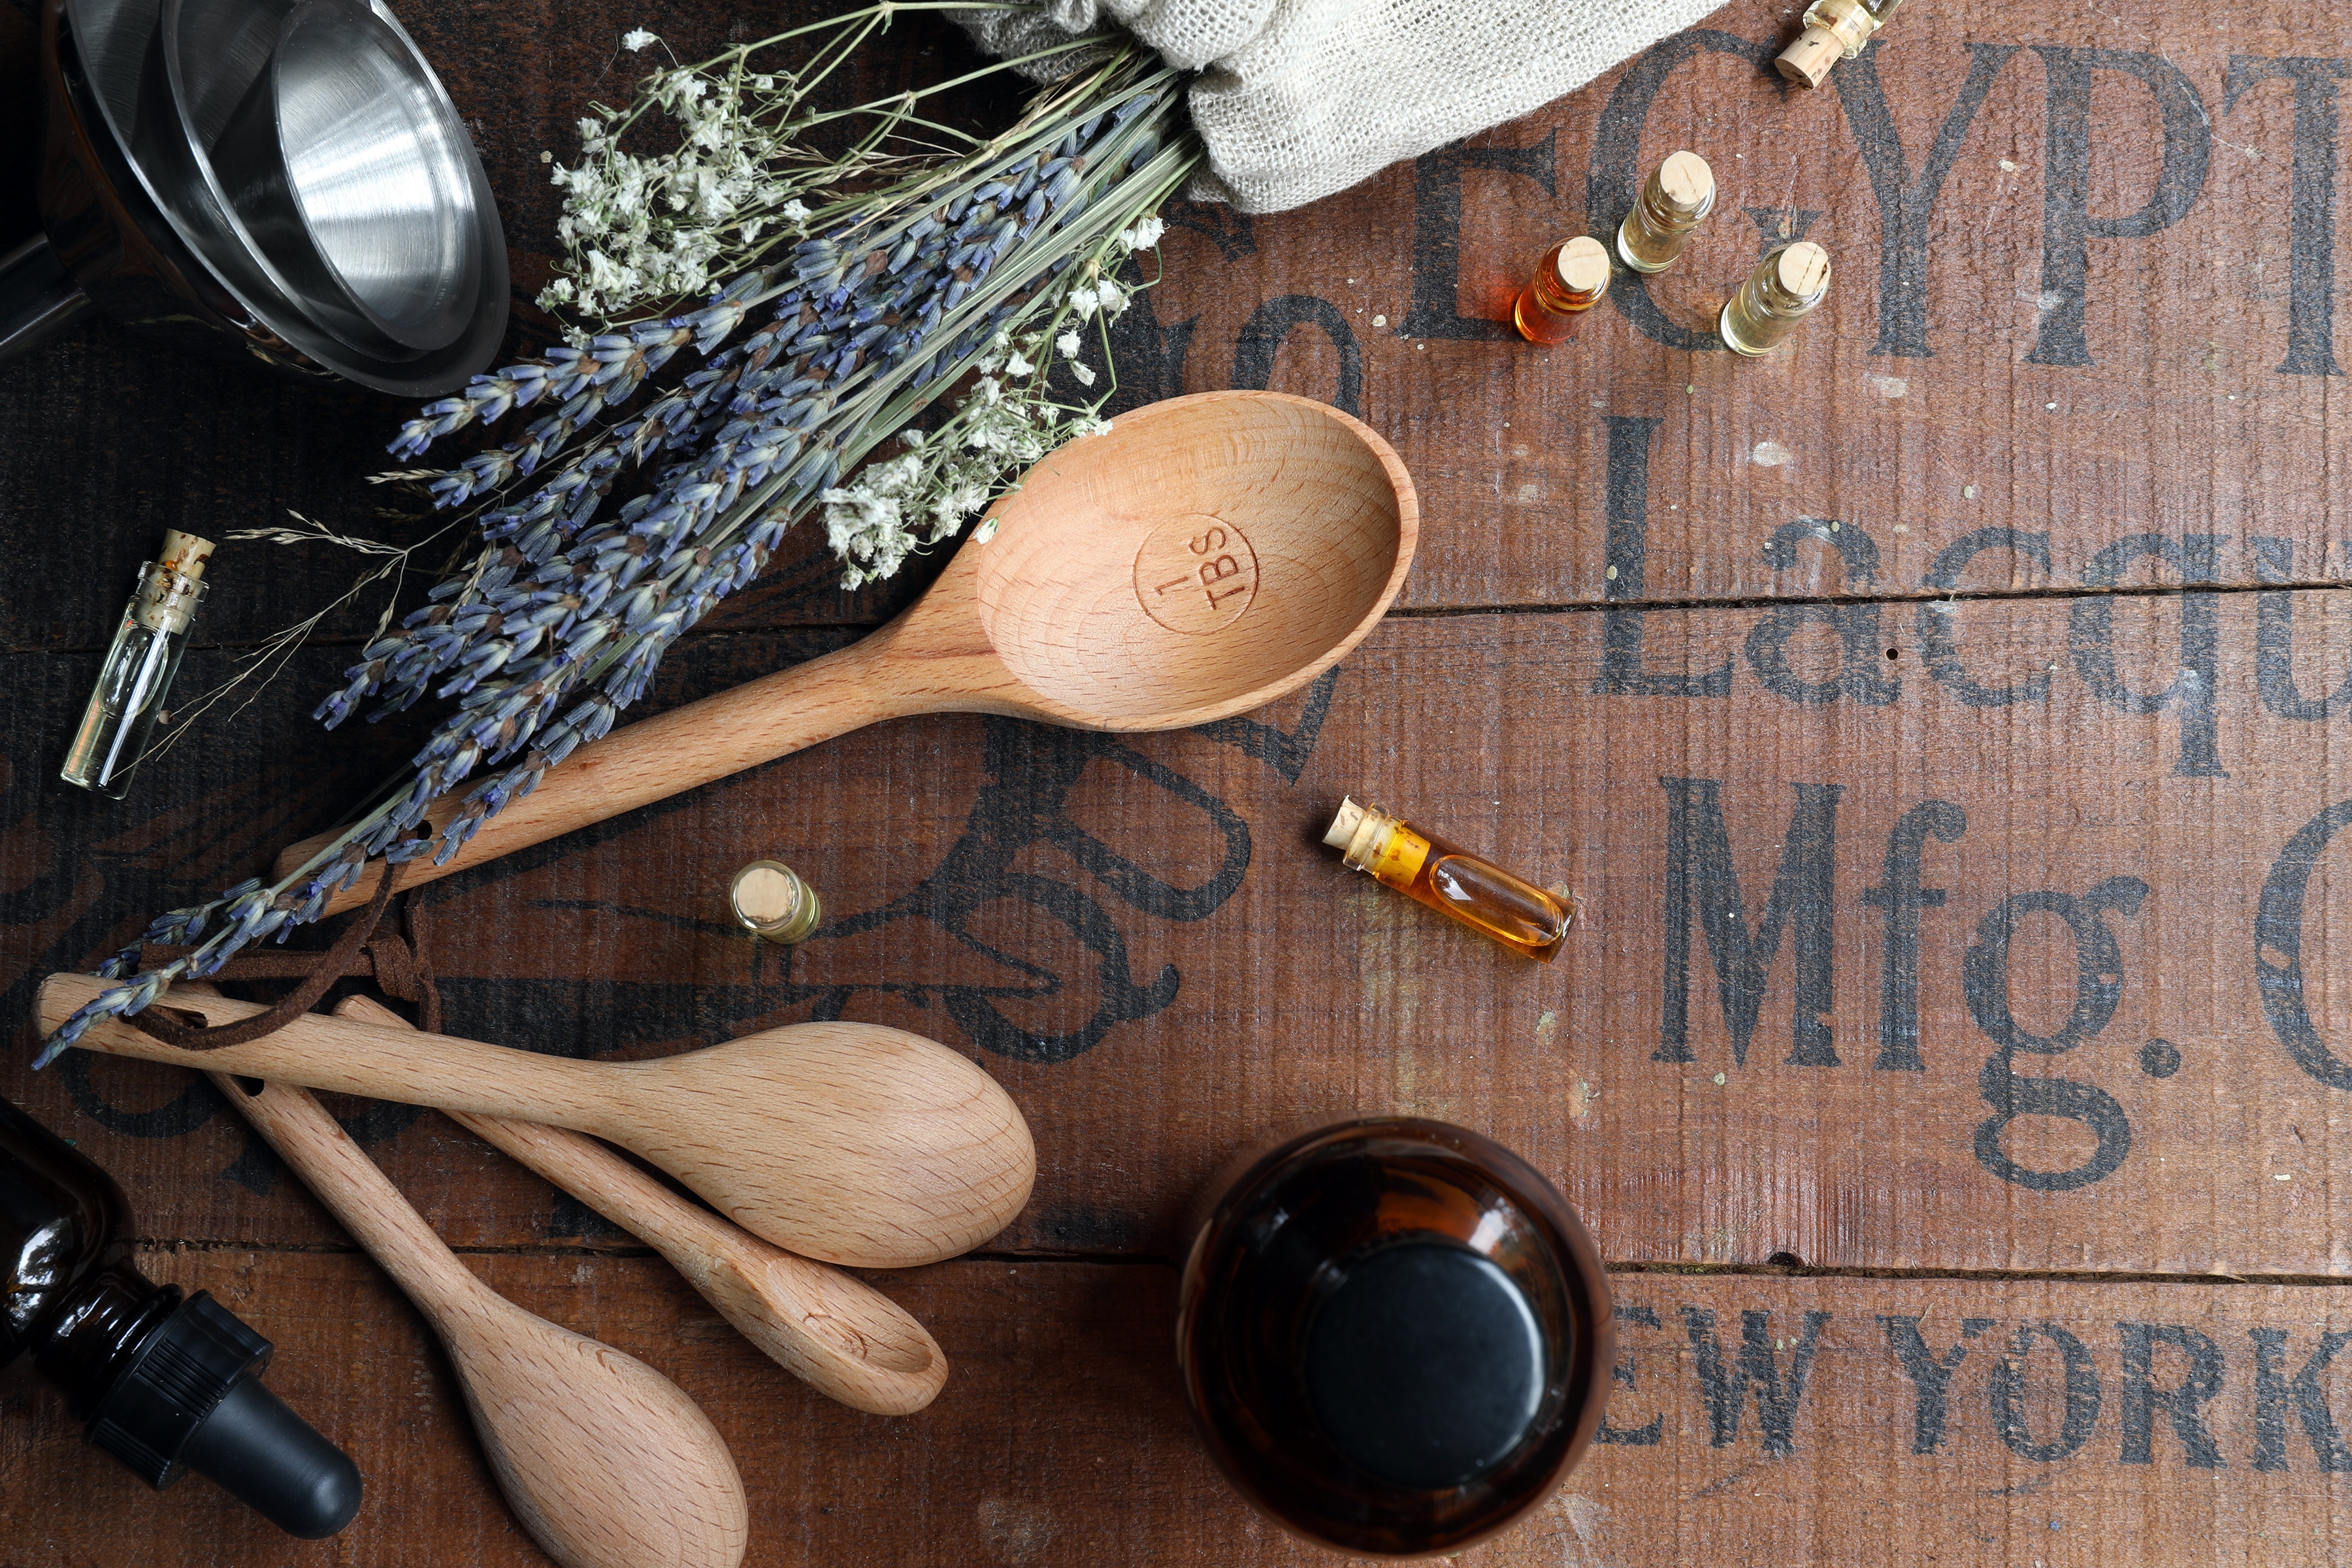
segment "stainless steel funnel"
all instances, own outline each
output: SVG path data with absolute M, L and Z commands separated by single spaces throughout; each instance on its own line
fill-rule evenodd
M 182 99 L 200 116 L 241 102 L 269 60 L 251 47 L 253 30 L 266 24 L 272 43 L 287 16 L 285 0 L 250 0 L 266 16 L 226 29 L 216 47 L 188 57 L 201 68 L 181 72 L 185 94 L 175 94 L 163 45 L 159 0 L 48 0 L 44 15 L 45 140 L 41 202 L 48 255 L 37 244 L 0 259 L 0 361 L 27 350 L 78 312 L 75 296 L 62 295 L 61 275 L 88 301 L 126 324 L 165 337 L 234 350 L 298 379 L 336 375 L 396 395 L 423 398 L 453 390 L 488 365 L 503 334 L 508 309 L 507 258 L 488 188 L 469 143 L 456 148 L 474 196 L 473 285 L 458 335 L 439 348 L 416 348 L 379 333 L 359 342 L 321 321 L 298 283 L 267 257 L 208 175 L 206 151 L 191 140 Z M 415 47 L 394 19 L 375 13 L 411 57 Z M 446 96 L 418 58 L 415 68 L 446 108 Z
M 420 351 L 443 348 L 465 333 L 478 290 L 482 258 L 476 234 L 488 216 L 469 175 L 472 150 L 452 106 L 404 37 L 355 0 L 305 0 L 285 19 L 266 69 L 257 76 L 210 147 L 210 162 L 233 206 L 262 249 L 295 284 L 306 310 L 331 326 L 356 318 L 364 334 Z M 184 58 L 185 31 L 173 26 L 194 7 L 225 8 L 220 0 L 164 0 L 166 49 Z

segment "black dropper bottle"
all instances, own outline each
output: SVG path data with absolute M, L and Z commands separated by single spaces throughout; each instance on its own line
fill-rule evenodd
M 273 1347 L 202 1290 L 191 1296 L 144 1279 L 131 1259 L 131 1210 L 120 1187 L 102 1169 L 5 1099 L 0 1102 L 0 1367 L 28 1352 L 37 1372 L 66 1393 L 73 1414 L 88 1422 L 87 1436 L 160 1490 L 193 1468 L 293 1535 L 314 1540 L 337 1533 L 358 1511 L 362 1479 L 352 1461 L 260 1384 Z

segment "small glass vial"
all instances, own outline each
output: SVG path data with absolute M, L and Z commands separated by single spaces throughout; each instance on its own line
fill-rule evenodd
M 1903 0 L 1815 0 L 1804 15 L 1801 34 L 1776 58 L 1775 64 L 1784 79 L 1817 89 L 1838 60 L 1853 58 L 1872 36 L 1891 19 Z
M 1694 152 L 1678 151 L 1669 155 L 1648 177 L 1634 205 L 1619 227 L 1615 245 L 1619 257 L 1633 269 L 1648 275 L 1663 271 L 1677 260 L 1694 230 L 1714 207 L 1717 191 L 1710 166 Z
M 1553 345 L 1569 341 L 1574 334 L 1578 317 L 1599 302 L 1605 294 L 1612 276 L 1607 254 L 1600 242 L 1587 236 L 1576 236 L 1553 246 L 1538 263 L 1531 281 L 1521 292 L 1515 305 L 1514 321 L 1522 337 L 1538 344 Z
M 203 573 L 215 546 L 207 540 L 175 531 L 166 532 L 159 560 L 142 564 L 140 585 L 127 607 L 59 775 L 67 782 L 118 800 L 126 795 L 131 774 L 144 752 L 187 644 L 189 625 L 205 590 Z
M 737 921 L 761 938 L 788 945 L 800 942 L 814 932 L 822 921 L 821 900 L 812 886 L 790 868 L 771 859 L 750 863 L 736 874 L 730 889 L 730 906 Z
M 1831 279 L 1832 265 L 1826 250 L 1807 240 L 1780 247 L 1768 254 L 1723 308 L 1718 328 L 1726 346 L 1745 356 L 1762 355 L 1785 339 L 1824 298 Z
M 1447 841 L 1379 809 L 1346 798 L 1325 837 L 1325 843 L 1342 849 L 1344 863 L 1524 954 L 1547 962 L 1555 957 L 1574 919 L 1573 907 Z

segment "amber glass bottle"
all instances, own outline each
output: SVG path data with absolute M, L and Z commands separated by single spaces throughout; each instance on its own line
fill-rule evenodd
M 1462 1128 L 1415 1118 L 1360 1120 L 1283 1138 L 1234 1162 L 1195 1230 L 1181 1289 L 1177 1333 L 1181 1373 L 1193 1419 L 1215 1460 L 1251 1503 L 1294 1532 L 1348 1552 L 1388 1556 L 1453 1552 L 1497 1532 L 1545 1500 L 1591 1443 L 1601 1419 L 1612 1362 L 1610 1295 L 1596 1249 L 1571 1210 L 1542 1176 L 1501 1145 Z
M 73 1415 L 88 1422 L 86 1436 L 160 1490 L 196 1469 L 293 1535 L 315 1540 L 338 1532 L 357 1511 L 362 1480 L 351 1461 L 258 1382 L 273 1347 L 209 1296 L 149 1281 L 131 1261 L 131 1217 L 121 1188 L 97 1164 L 0 1098 L 0 1268 L 6 1269 L 5 1311 L 0 1314 L 0 1367 L 29 1352 L 36 1371 L 64 1392 Z

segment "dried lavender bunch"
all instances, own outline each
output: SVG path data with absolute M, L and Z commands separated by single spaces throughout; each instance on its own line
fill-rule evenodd
M 892 10 L 931 7 L 894 3 L 836 19 L 811 72 L 755 70 L 751 56 L 793 34 L 653 76 L 633 110 L 583 124 L 596 178 L 566 169 L 570 299 L 593 299 L 601 329 L 486 376 L 404 426 L 391 450 L 411 459 L 446 435 L 539 405 L 548 413 L 429 482 L 436 505 L 473 509 L 484 544 L 398 631 L 373 640 L 317 713 L 331 728 L 373 698 L 373 720 L 433 695 L 457 702 L 411 763 L 302 867 L 270 886 L 253 880 L 153 921 L 142 941 L 196 946 L 190 954 L 109 989 L 50 1037 L 37 1066 L 72 1043 L 97 1016 L 137 1013 L 174 978 L 209 976 L 249 942 L 307 923 L 374 858 L 447 859 L 489 817 L 611 725 L 647 686 L 669 644 L 763 567 L 786 528 L 820 504 L 851 584 L 894 572 L 908 554 L 952 535 L 1024 465 L 1069 437 L 1101 428 L 1101 401 L 1063 401 L 1048 380 L 1057 363 L 1090 390 L 1087 331 L 1108 365 L 1107 329 L 1129 290 L 1113 276 L 1131 253 L 1157 242 L 1156 210 L 1199 163 L 1199 143 L 1182 116 L 1180 76 L 1129 43 L 1082 40 L 1100 60 L 1039 95 L 1013 128 L 953 156 L 905 154 L 878 132 L 830 161 L 800 150 L 807 129 L 846 113 L 873 112 L 894 135 L 915 123 L 912 98 L 824 115 L 803 111 L 809 89 Z M 662 185 L 616 145 L 631 123 L 657 107 L 682 121 L 688 146 Z M 940 394 L 978 372 L 955 410 L 930 439 L 907 429 L 904 455 L 838 482 Z M 741 266 L 698 308 L 614 320 L 703 268 Z M 656 223 L 614 191 L 650 192 L 692 222 Z M 634 412 L 626 407 L 685 351 L 697 366 Z M 457 808 L 427 828 L 428 807 L 485 768 Z M 650 469 L 646 489 L 608 510 L 623 479 Z M 139 963 L 134 944 L 100 972 L 121 980 Z

